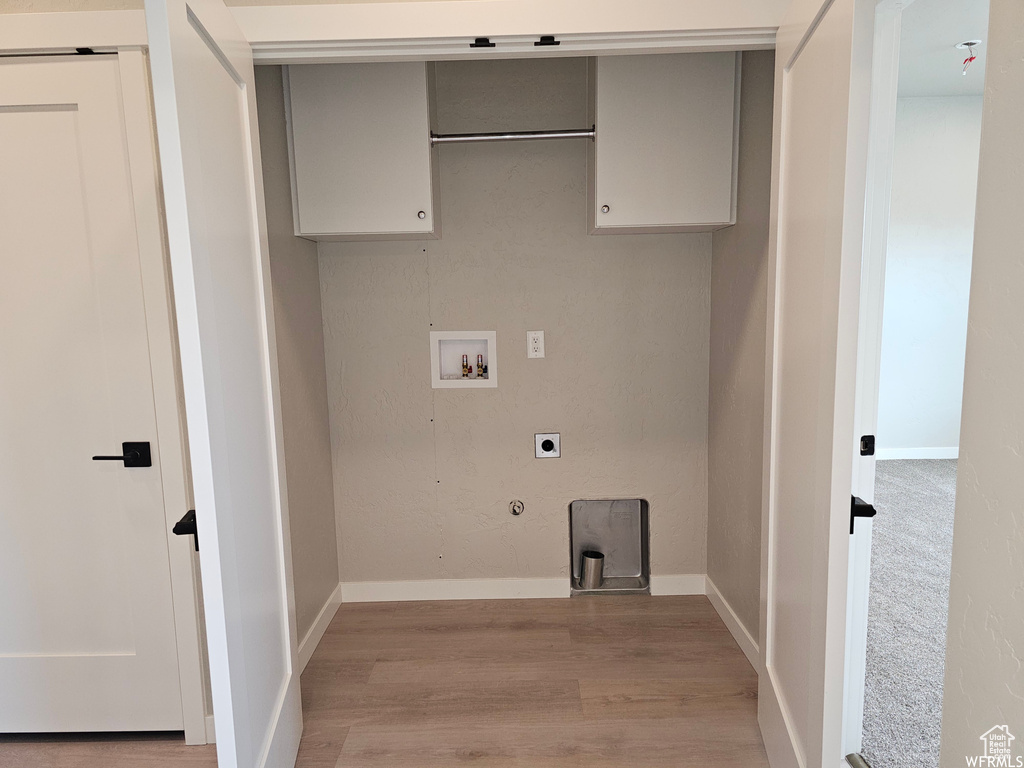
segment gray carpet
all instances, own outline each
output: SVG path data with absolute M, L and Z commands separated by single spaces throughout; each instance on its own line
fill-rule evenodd
M 877 462 L 875 507 L 879 510 L 873 525 L 863 747 L 862 752 L 873 768 L 931 768 L 938 767 L 944 661 L 957 463 L 953 460 L 903 460 Z

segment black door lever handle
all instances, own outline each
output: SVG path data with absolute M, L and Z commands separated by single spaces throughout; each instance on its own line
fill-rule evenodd
M 858 497 L 852 496 L 851 506 L 850 529 L 850 533 L 854 534 L 854 525 L 856 518 L 860 517 L 865 518 L 873 518 L 876 514 L 876 509 L 870 504 Z
M 172 532 L 177 535 L 190 535 L 194 536 L 195 551 L 199 551 L 197 527 L 195 510 L 190 510 L 172 527 Z
M 122 455 L 118 456 L 102 455 L 93 456 L 91 460 L 98 461 L 123 461 L 125 467 L 151 467 L 152 463 L 150 442 L 122 442 Z

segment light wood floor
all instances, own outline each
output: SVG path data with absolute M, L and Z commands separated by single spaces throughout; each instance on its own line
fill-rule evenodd
M 456 766 L 555 768 L 604 768 L 768 766 L 756 721 L 756 675 L 705 597 L 599 597 L 563 600 L 343 604 L 302 676 L 304 731 L 298 758 L 298 768 L 449 768 Z M 178 739 L 129 736 L 71 740 L 0 736 L 0 768 L 148 768 L 152 766 L 213 767 L 216 763 L 212 747 L 185 747 Z

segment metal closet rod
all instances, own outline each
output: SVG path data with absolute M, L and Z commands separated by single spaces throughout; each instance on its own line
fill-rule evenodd
M 540 131 L 499 132 L 489 133 L 443 134 L 430 133 L 431 146 L 448 143 L 460 143 L 531 140 L 588 138 L 594 140 L 596 133 L 595 126 L 589 129 Z

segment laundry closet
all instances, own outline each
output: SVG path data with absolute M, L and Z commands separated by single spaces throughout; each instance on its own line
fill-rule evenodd
M 578 558 L 588 526 L 569 525 L 573 502 L 620 500 L 607 508 L 609 544 L 606 583 L 615 586 L 615 564 L 639 571 L 623 591 L 660 594 L 721 593 L 747 632 L 757 637 L 773 60 L 771 51 L 712 52 L 617 56 L 257 66 L 257 94 L 278 348 L 299 639 L 313 632 L 325 601 L 567 596 L 582 590 Z

